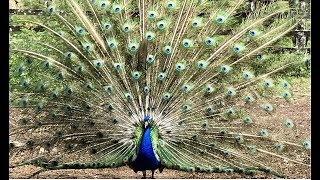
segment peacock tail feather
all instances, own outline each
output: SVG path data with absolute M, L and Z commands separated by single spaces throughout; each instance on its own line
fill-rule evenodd
M 278 119 L 273 113 L 279 108 L 269 101 L 273 98 L 279 98 L 282 103 L 291 103 L 294 94 L 290 84 L 286 78 L 274 78 L 276 74 L 284 71 L 291 66 L 305 66 L 307 55 L 297 53 L 293 57 L 275 54 L 269 49 L 295 28 L 302 18 L 292 14 L 288 1 L 276 1 L 263 4 L 254 11 L 241 18 L 237 18 L 245 7 L 245 0 L 166 0 L 162 1 L 148 0 L 54 0 L 44 6 L 46 16 L 42 18 L 30 18 L 16 19 L 13 23 L 24 26 L 37 25 L 45 30 L 41 36 L 29 34 L 34 40 L 30 42 L 17 41 L 10 43 L 10 53 L 18 59 L 10 69 L 10 107 L 18 112 L 14 118 L 10 118 L 10 155 L 29 152 L 18 165 L 33 164 L 47 169 L 92 168 L 110 168 L 128 165 L 143 170 L 154 169 L 154 163 L 148 164 L 139 155 L 143 150 L 149 153 L 160 163 L 155 166 L 193 172 L 239 173 L 253 175 L 260 171 L 279 177 L 285 177 L 281 169 L 288 161 L 304 168 L 310 168 L 310 162 L 305 162 L 302 157 L 295 155 L 307 156 L 310 152 L 311 145 L 309 137 L 290 138 L 285 134 L 294 133 L 295 123 L 293 119 Z M 260 119 L 264 116 L 276 119 L 277 127 L 272 129 Z M 261 117 L 251 116 L 252 112 L 261 110 Z M 150 116 L 147 129 L 143 119 Z M 267 160 L 275 156 L 276 162 Z

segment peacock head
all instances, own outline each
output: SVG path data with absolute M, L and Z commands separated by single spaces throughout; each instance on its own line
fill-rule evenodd
M 144 123 L 145 127 L 144 125 L 145 130 L 148 126 L 150 126 L 149 120 L 151 120 L 151 117 L 148 115 L 147 114 L 144 118 Z

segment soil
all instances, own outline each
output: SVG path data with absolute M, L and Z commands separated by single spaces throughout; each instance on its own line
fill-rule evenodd
M 34 173 L 41 169 L 31 165 L 25 165 L 27 166 L 13 167 L 9 168 L 9 178 L 39 178 L 43 179 L 47 178 L 51 179 L 55 178 L 82 179 L 103 179 L 107 178 L 118 179 L 131 179 L 142 178 L 142 172 L 135 173 L 128 167 L 124 167 L 109 169 L 102 169 L 58 170 L 49 170 L 37 173 Z M 311 112 L 310 104 L 311 100 L 309 94 L 301 94 L 300 92 L 296 92 L 297 96 L 289 103 L 283 103 L 283 100 L 275 99 L 272 102 L 278 107 L 282 107 L 276 109 L 275 119 L 283 119 L 290 117 L 295 121 L 295 135 L 287 138 L 291 138 L 310 137 Z M 231 175 L 223 173 L 199 173 L 195 172 L 191 173 L 174 170 L 164 169 L 163 173 L 155 172 L 155 178 L 163 179 L 171 179 L 175 178 L 192 179 L 204 178 L 206 179 L 217 178 L 221 179 L 238 178 L 276 178 L 264 173 L 256 174 L 254 177 L 235 173 Z M 287 175 L 287 178 L 298 178 L 309 179 L 311 175 L 310 171 L 310 167 L 292 163 L 288 163 L 283 169 L 283 173 Z M 275 123 L 266 117 L 261 121 L 265 121 L 267 126 L 275 126 Z M 310 153 L 302 155 L 305 161 L 310 161 Z M 10 157 L 10 164 L 12 165 L 20 157 Z M 151 172 L 147 171 L 147 177 L 151 178 Z M 255 111 L 256 115 L 260 115 L 261 111 Z M 275 157 L 270 157 L 271 159 Z

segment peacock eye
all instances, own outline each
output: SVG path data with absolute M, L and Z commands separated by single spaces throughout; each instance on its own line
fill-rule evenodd
M 150 41 L 154 38 L 155 34 L 154 33 L 149 31 L 149 32 L 146 33 L 146 36 L 145 36 L 148 41 Z
M 117 6 L 114 6 L 113 10 L 115 13 L 119 13 L 121 10 L 120 6 L 119 5 L 115 5 Z
M 52 92 L 50 96 L 53 98 L 57 98 L 58 94 L 54 91 L 55 92 Z
M 70 94 L 74 91 L 70 88 L 66 88 L 66 92 L 69 94 Z
M 146 94 L 149 93 L 149 88 L 150 87 L 146 86 L 144 87 L 144 91 Z
M 148 55 L 147 62 L 147 63 L 151 64 L 154 60 L 154 56 L 152 55 Z
M 53 6 L 51 6 L 48 8 L 49 12 L 50 13 L 56 12 L 55 11 L 55 7 Z
M 123 30 L 126 32 L 130 31 L 129 30 L 129 27 L 127 26 L 125 26 Z
M 219 17 L 215 20 L 219 23 L 222 23 L 223 22 L 223 18 Z
M 28 103 L 27 99 L 24 98 L 20 100 L 20 106 L 22 107 L 26 107 Z
M 209 105 L 206 109 L 206 110 L 208 113 L 212 113 L 213 112 L 213 108 L 210 106 Z
M 170 46 L 166 46 L 164 49 L 166 54 L 171 54 L 171 47 Z
M 42 83 L 41 82 L 38 86 L 38 90 L 40 91 L 44 91 L 45 89 L 45 85 Z
M 158 26 L 159 29 L 164 29 L 164 24 L 162 23 L 161 22 Z
M 175 70 L 179 72 L 182 72 L 180 71 L 184 70 L 185 66 L 181 63 L 177 63 L 175 66 Z
M 47 69 L 48 68 L 50 67 L 50 63 L 47 61 L 43 63 L 43 67 Z
M 71 58 L 72 54 L 71 52 L 68 52 L 67 55 L 68 58 Z
M 206 44 L 208 45 L 212 44 L 212 42 L 209 38 L 207 41 L 206 39 Z
M 20 73 L 24 72 L 23 71 L 23 67 L 20 66 L 20 68 L 19 66 L 17 71 Z
M 288 128 L 290 129 L 294 127 L 294 123 L 289 119 L 287 119 L 284 121 L 284 125 Z
M 220 68 L 220 72 L 224 73 L 228 73 L 230 70 L 231 69 L 230 66 L 224 65 L 223 64 Z
M 88 83 L 84 86 L 88 89 L 93 89 L 93 87 L 91 83 Z
M 117 63 L 116 64 L 115 62 L 114 67 L 117 71 L 120 71 L 122 68 L 121 64 Z
M 260 136 L 265 137 L 269 136 L 268 135 L 267 131 L 263 129 L 261 130 L 260 130 L 259 134 L 260 132 Z
M 210 93 L 214 91 L 214 87 L 213 89 L 210 85 L 206 85 L 204 89 L 206 93 Z
M 197 27 L 198 25 L 198 23 L 197 22 L 193 22 L 192 27 Z
M 168 1 L 167 8 L 170 9 L 174 8 L 174 6 L 173 2 L 170 1 L 169 3 Z
M 133 74 L 133 78 L 137 80 L 138 78 L 139 80 L 140 74 L 139 72 L 138 72 L 134 72 Z
M 261 60 L 262 58 L 262 54 L 258 54 L 257 57 L 258 60 Z
M 311 142 L 306 140 L 303 142 L 303 147 L 306 149 L 311 149 Z
M 133 98 L 131 94 L 127 94 L 125 95 L 128 101 L 132 100 L 132 98 Z
M 29 81 L 27 80 L 23 80 L 22 79 L 21 84 L 23 87 L 28 87 L 29 83 Z
M 101 3 L 101 7 L 103 8 L 106 7 L 106 3 Z
M 104 27 L 105 27 L 106 30 L 110 29 L 112 27 L 111 24 L 107 23 L 106 23 Z
M 304 61 L 304 62 L 307 66 L 310 62 L 310 59 L 306 58 Z
M 58 78 L 61 79 L 63 79 L 64 76 L 63 72 L 59 72 L 58 74 Z
M 154 19 L 156 15 L 155 14 L 154 12 L 150 12 L 149 14 L 149 18 L 152 19 Z
M 158 80 L 163 81 L 165 78 L 165 73 L 160 73 L 158 76 Z
M 187 91 L 188 90 L 188 86 L 186 85 L 185 84 L 182 88 L 183 91 Z
M 227 114 L 234 114 L 234 110 L 232 108 L 228 108 L 230 109 L 227 109 L 226 113 L 227 111 Z
M 82 66 L 78 66 L 77 69 L 78 72 L 82 72 L 83 71 L 83 67 Z
M 237 51 L 238 53 L 239 49 L 238 47 L 234 47 L 233 49 L 236 53 Z
M 287 83 L 283 83 L 283 87 L 286 88 L 288 86 Z
M 105 91 L 110 92 L 112 92 L 113 88 L 112 85 L 106 85 L 108 86 L 104 86 Z
M 182 106 L 182 110 L 185 112 L 190 110 L 191 108 L 191 106 L 187 104 L 185 104 Z
M 190 46 L 189 45 L 188 41 L 187 43 L 186 41 L 183 45 L 186 47 Z
M 219 134 L 222 135 L 226 135 L 227 132 L 226 131 L 222 129 L 222 130 L 219 131 Z
M 163 100 L 168 101 L 170 99 L 171 95 L 169 93 L 165 93 L 163 96 Z
M 239 135 L 235 136 L 235 138 L 236 142 L 240 143 L 242 141 L 242 137 Z
M 223 169 L 219 166 L 216 166 L 215 169 L 217 172 L 221 172 L 222 170 Z
M 249 75 L 246 73 L 244 73 L 243 76 L 245 79 L 248 79 Z
M 249 31 L 249 35 L 251 36 L 255 36 L 255 32 L 253 31 Z
M 244 123 L 247 124 L 251 124 L 252 122 L 251 118 L 249 117 L 245 117 L 244 119 Z

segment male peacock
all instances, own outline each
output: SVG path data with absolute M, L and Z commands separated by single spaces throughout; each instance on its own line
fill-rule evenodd
M 149 0 L 54 0 L 47 3 L 45 8 L 47 16 L 37 19 L 31 18 L 18 20 L 14 23 L 27 26 L 31 24 L 39 26 L 46 30 L 43 37 L 34 35 L 34 42 L 19 41 L 11 44 L 11 54 L 19 57 L 17 66 L 11 67 L 10 91 L 11 107 L 19 113 L 10 119 L 10 156 L 24 152 L 25 159 L 15 165 L 33 164 L 48 169 L 112 168 L 127 165 L 135 171 L 142 171 L 145 179 L 147 170 L 152 170 L 152 179 L 156 168 L 161 171 L 165 168 L 206 173 L 237 173 L 251 175 L 258 173 L 266 173 L 279 177 L 286 177 L 280 170 L 289 163 L 298 164 L 303 169 L 308 169 L 311 163 L 302 159 L 310 154 L 311 144 L 307 137 L 289 138 L 285 135 L 295 127 L 293 119 L 277 119 L 277 129 L 271 129 L 258 118 L 251 116 L 252 107 L 259 104 L 264 112 L 260 116 L 270 116 L 276 108 L 268 100 L 275 97 L 283 98 L 282 103 L 290 102 L 292 95 L 290 83 L 283 79 L 272 79 L 273 75 L 303 61 L 296 58 L 284 59 L 271 53 L 268 48 L 286 34 L 294 29 L 301 19 L 297 16 L 293 15 L 287 1 L 278 1 L 261 4 L 255 11 L 245 16 L 240 15 L 245 7 L 245 0 L 167 0 L 163 1 Z M 268 157 L 275 157 L 275 161 L 270 161 Z

